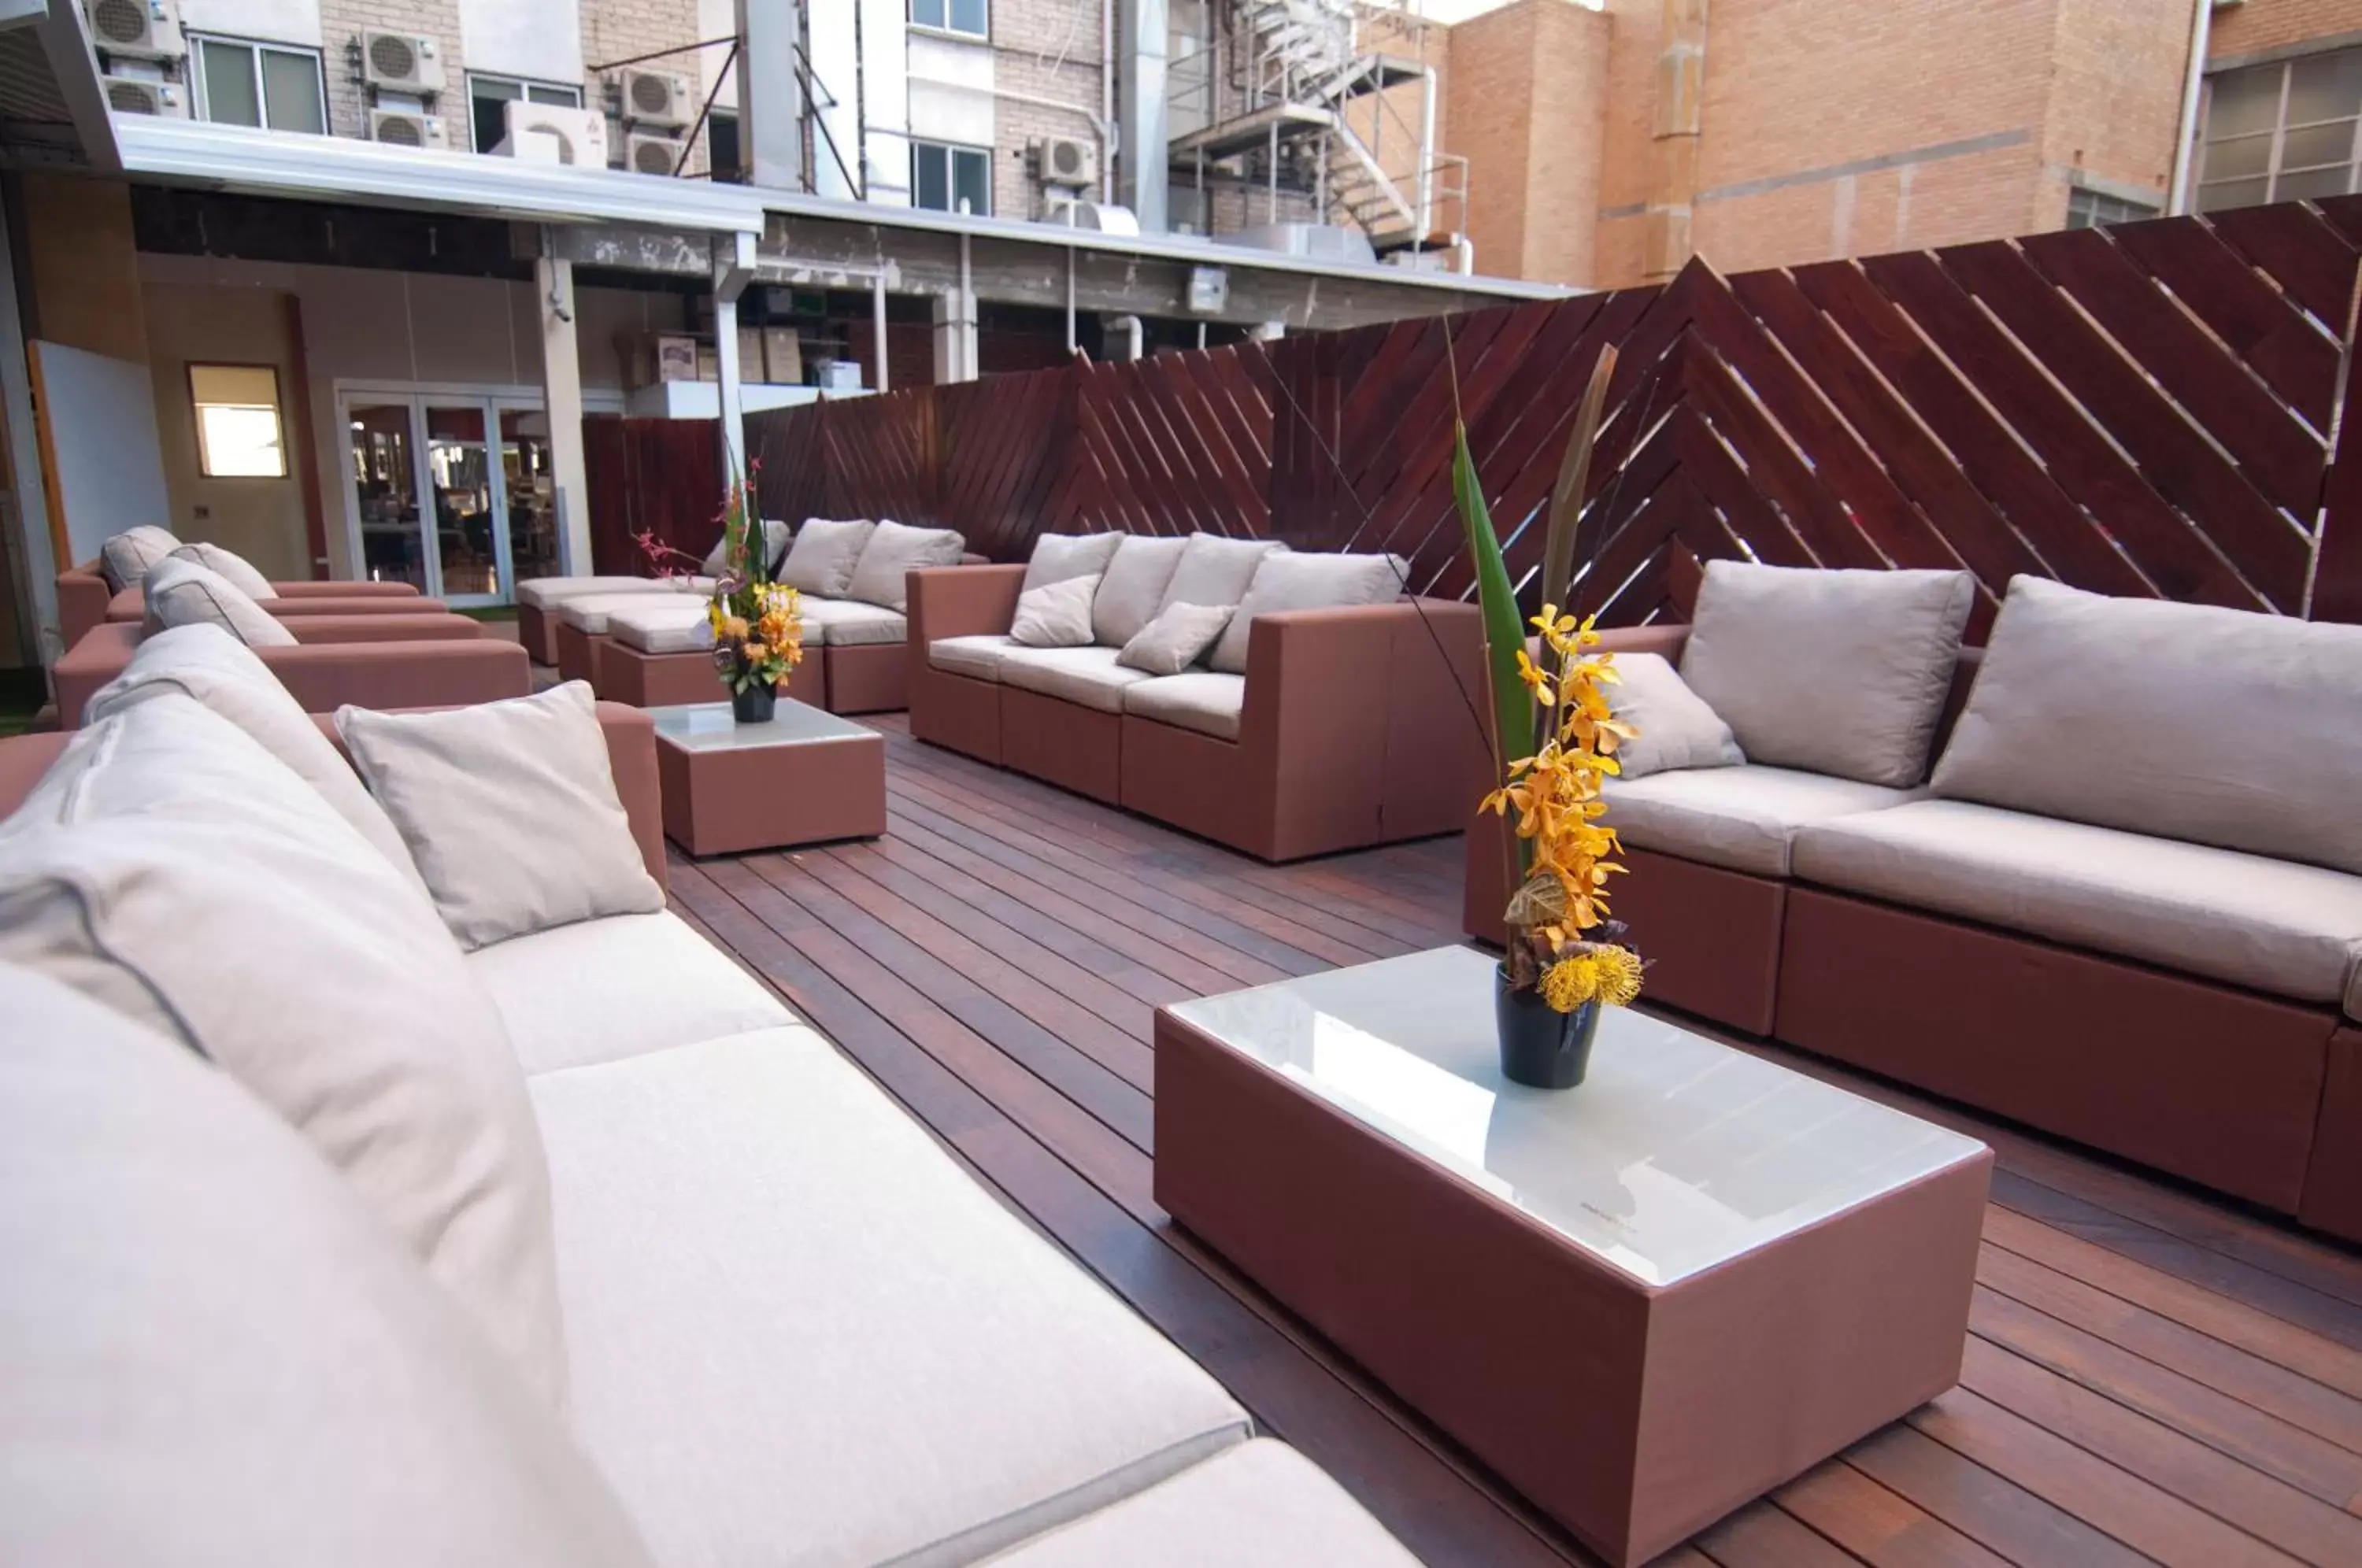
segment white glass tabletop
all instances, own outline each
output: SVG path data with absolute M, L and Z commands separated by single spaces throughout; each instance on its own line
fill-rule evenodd
M 877 732 L 807 704 L 783 698 L 778 701 L 772 719 L 756 723 L 738 723 L 728 701 L 650 708 L 658 738 L 689 751 L 720 751 L 793 745 L 869 737 Z
M 1592 1254 L 1648 1285 L 1671 1284 L 1886 1192 L 1979 1155 L 1979 1143 L 1669 1023 L 1622 1009 L 1604 1013 L 1584 1084 L 1562 1092 L 1520 1087 L 1500 1076 L 1492 991 L 1495 960 L 1470 948 L 1443 948 L 1180 1004 L 1171 1010 L 1188 1024 L 1540 1221 Z

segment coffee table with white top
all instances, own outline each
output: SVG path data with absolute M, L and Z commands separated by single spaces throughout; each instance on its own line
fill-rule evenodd
M 769 721 L 739 724 L 728 701 L 653 708 L 665 834 L 694 856 L 730 854 L 883 834 L 887 825 L 884 737 L 874 730 L 793 700 L 781 699 Z
M 1155 1198 L 1168 1212 L 1612 1562 L 1643 1562 L 1957 1383 L 1992 1155 L 1977 1142 L 1638 1011 L 1604 1015 L 1585 1084 L 1564 1092 L 1521 1088 L 1499 1076 L 1489 955 L 1450 947 L 1163 1008 L 1156 1013 Z

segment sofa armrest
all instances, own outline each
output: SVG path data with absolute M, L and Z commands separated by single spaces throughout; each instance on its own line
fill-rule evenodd
M 59 573 L 56 578 L 58 612 L 62 646 L 69 650 L 106 618 L 107 606 L 114 594 L 95 561 L 79 565 Z
M 531 665 L 522 646 L 501 640 L 480 638 L 463 641 L 316 643 L 255 650 L 308 712 L 331 712 L 346 703 L 378 709 L 463 705 L 531 694 Z
M 439 614 L 449 612 L 445 601 L 407 594 L 358 594 L 348 596 L 306 591 L 258 602 L 259 608 L 277 618 L 373 615 Z M 144 622 L 146 606 L 143 587 L 136 585 L 114 595 L 107 603 L 105 619 L 110 622 Z M 304 587 L 356 587 L 352 584 L 308 584 Z
M 0 738 L 0 820 L 14 813 L 73 737 L 65 732 L 47 732 Z
M 1293 858 L 1306 844 L 1374 842 L 1378 834 L 1384 794 L 1387 726 L 1384 692 L 1390 647 L 1399 622 L 1415 613 L 1406 604 L 1278 612 L 1256 616 L 1250 628 L 1248 667 L 1240 735 L 1259 787 L 1271 790 L 1274 858 Z
M 1608 653 L 1653 653 L 1678 666 L 1690 632 L 1688 624 L 1659 624 L 1601 630 L 1597 651 Z
M 293 580 L 273 581 L 271 586 L 281 598 L 372 599 L 418 599 L 422 596 L 417 586 L 407 582 L 373 580 Z
M 415 614 L 289 615 L 279 617 L 280 623 L 304 645 L 487 640 L 481 624 L 463 615 L 427 613 Z
M 910 643 L 922 658 L 932 641 L 960 635 L 1006 634 L 1013 622 L 1017 600 L 1026 569 L 1021 564 L 922 569 L 908 574 Z

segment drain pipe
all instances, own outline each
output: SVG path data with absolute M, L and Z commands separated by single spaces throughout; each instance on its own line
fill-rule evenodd
M 2195 160 L 2199 117 L 2206 59 L 2211 42 L 2211 20 L 2215 0 L 2194 0 L 2189 53 L 2168 193 L 2167 214 L 2173 215 L 2184 215 L 2190 208 L 2190 189 Z
M 1110 130 L 1102 132 L 1101 182 L 1101 203 L 1112 205 L 1116 189 L 1114 161 L 1119 150 L 1110 132 L 1116 122 L 1115 89 L 1116 69 L 1115 0 L 1101 0 L 1101 22 L 1102 39 L 1100 79 L 1101 88 L 1100 122 Z

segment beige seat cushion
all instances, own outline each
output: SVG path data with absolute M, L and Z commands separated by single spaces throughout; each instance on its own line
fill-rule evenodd
M 284 686 L 250 649 L 215 626 L 192 625 L 160 632 L 142 640 L 121 676 L 99 690 L 85 706 L 84 722 L 90 724 L 168 692 L 192 699 L 240 729 L 298 775 L 413 885 L 422 900 L 430 897 L 397 830 L 345 758 Z
M 1915 787 L 1925 779 L 1934 734 L 1952 679 L 1975 587 L 1967 571 L 1789 569 L 1716 559 L 1706 566 L 1680 667 L 1683 680 L 1728 726 L 1749 760 L 1898 788 Z
M 347 1181 L 228 1073 L 64 987 L 0 965 L 0 1557 L 17 1564 L 337 1564 L 351 1568 L 497 1563 L 524 1568 L 625 1568 L 649 1562 L 616 1497 L 561 1428 Z
M 640 605 L 618 605 L 605 612 L 606 634 L 619 644 L 650 654 L 708 653 L 714 646 L 707 600 L 685 596 L 669 596 Z
M 1962 801 L 1927 801 L 1892 811 L 1824 823 L 1800 833 L 1794 854 L 1796 875 L 1816 882 L 2248 988 L 2302 1002 L 2351 1005 L 2362 945 L 2362 878 L 2323 868 Z
M 551 1157 L 563 1295 L 575 1368 L 574 1428 L 666 1562 L 799 1567 L 856 1563 L 964 1563 L 1150 1485 L 1248 1436 L 1248 1418 L 1206 1374 L 976 1183 L 866 1077 L 809 1029 L 771 1030 L 535 1077 L 530 1088 Z
M 103 574 L 114 592 L 140 585 L 148 570 L 180 547 L 181 540 L 165 529 L 152 525 L 139 525 L 109 537 L 102 545 L 99 558 Z
M 1747 761 L 1728 725 L 1692 691 L 1668 660 L 1654 653 L 1618 653 L 1613 662 L 1617 679 L 1603 687 L 1614 713 L 1638 732 L 1616 752 L 1623 779 L 1633 779 L 1673 769 L 1736 766 Z
M 277 591 L 263 573 L 235 553 L 210 542 L 193 542 L 181 545 L 171 552 L 171 558 L 191 561 L 214 572 L 259 603 L 278 598 Z
M 559 599 L 555 602 L 555 612 L 560 624 L 577 628 L 590 635 L 607 635 L 612 613 L 619 610 L 635 613 L 651 609 L 652 597 L 641 591 L 628 591 L 591 593 Z M 682 586 L 679 580 L 673 580 L 665 589 L 683 603 L 701 611 L 706 601 L 704 595 Z
M 1239 739 L 1246 685 L 1245 676 L 1205 671 L 1192 671 L 1151 679 L 1128 688 L 1124 693 L 1125 712 L 1130 715 L 1183 727 L 1227 740 Z
M 400 832 L 446 925 L 466 949 L 601 916 L 653 912 L 664 909 L 664 891 L 648 872 L 615 786 L 608 748 L 588 683 L 572 680 L 535 695 L 434 712 L 383 713 L 346 705 L 335 718 L 359 772 Z
M 1126 535 L 1109 560 L 1093 603 L 1094 642 L 1106 647 L 1120 648 L 1155 616 L 1187 546 L 1187 538 Z
M 1604 790 L 1610 807 L 1605 820 L 1628 845 L 1770 878 L 1790 875 L 1790 846 L 1798 830 L 1818 822 L 1903 804 L 1924 794 L 1817 774 L 1753 764 L 1663 772 L 1631 780 L 1609 778 Z
M 1242 602 L 1258 570 L 1266 558 L 1287 547 L 1276 542 L 1197 533 L 1188 536 L 1158 604 L 1159 611 L 1178 603 L 1236 608 Z
M 198 624 L 214 624 L 250 647 L 292 646 L 298 639 L 248 595 L 208 569 L 176 555 L 167 557 L 149 568 L 141 582 L 145 604 L 143 628 L 149 635 L 168 628 Z
M 826 598 L 843 598 L 848 592 L 862 553 L 877 524 L 867 520 L 834 521 L 811 518 L 799 529 L 778 572 L 778 580 L 806 594 Z
M 520 1066 L 526 1075 L 600 1063 L 707 1039 L 792 1023 L 798 1020 L 774 995 L 678 916 L 668 911 L 590 920 L 517 937 L 468 954 L 469 973 L 497 1005 Z
M 960 636 L 935 640 L 927 646 L 929 662 L 933 668 L 981 680 L 997 681 L 1002 655 L 1015 646 L 1008 636 L 997 635 Z
M 1408 564 L 1396 556 L 1379 554 L 1317 554 L 1275 550 L 1262 556 L 1243 598 L 1207 661 L 1213 670 L 1236 674 L 1246 673 L 1252 621 L 1260 614 L 1286 611 L 1351 607 L 1391 603 L 1404 593 Z
M 1153 678 L 1145 672 L 1118 666 L 1119 650 L 1098 646 L 1049 649 L 1027 648 L 1012 645 L 1002 652 L 998 677 L 1002 684 L 1051 696 L 1110 713 L 1122 713 L 1126 689 Z
M 1027 592 L 1050 584 L 1083 577 L 1098 578 L 1103 572 L 1126 536 L 1118 531 L 1078 535 L 1044 534 L 1035 538 L 1021 589 Z
M 1933 778 L 1938 795 L 2362 872 L 2362 627 L 2302 622 L 2249 612 L 2097 596 L 2036 578 L 2014 579 L 1971 692 Z
M 907 572 L 916 569 L 958 566 L 966 551 L 965 539 L 954 530 L 916 528 L 888 520 L 878 522 L 862 548 L 858 561 L 842 597 L 902 613 L 908 609 Z
M 517 1065 L 496 1010 L 429 905 L 304 783 L 235 726 L 184 697 L 150 699 L 82 732 L 0 831 L 0 958 L 46 972 L 210 1059 L 293 1124 L 406 1242 L 546 1399 L 563 1402 L 564 1353 L 556 1298 L 546 1172 Z
M 674 582 L 649 577 L 602 575 L 598 576 L 556 577 L 527 580 L 517 583 L 514 596 L 519 603 L 549 612 L 567 600 L 599 594 L 609 595 L 676 591 Z
M 832 600 L 805 596 L 800 602 L 806 646 L 876 646 L 904 643 L 908 635 L 908 619 L 902 613 L 878 605 L 849 600 Z
M 1240 1445 L 1141 1494 L 988 1560 L 991 1568 L 1416 1568 L 1418 1561 L 1333 1481 L 1294 1450 L 1267 1438 Z

